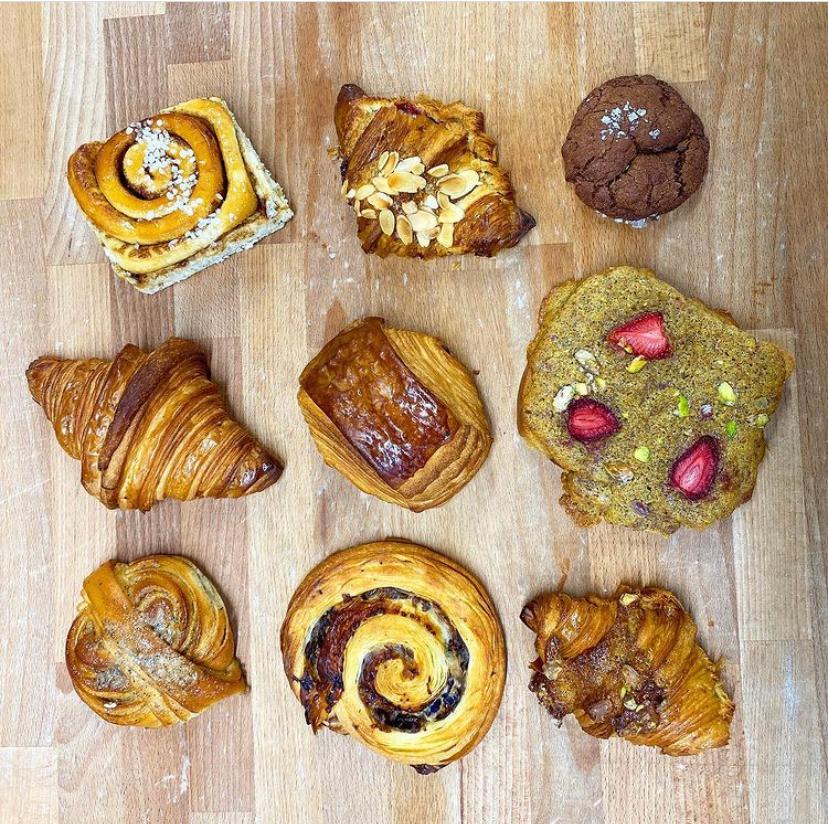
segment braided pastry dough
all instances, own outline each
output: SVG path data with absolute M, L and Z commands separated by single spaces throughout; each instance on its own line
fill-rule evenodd
M 75 360 L 41 357 L 31 364 L 26 373 L 32 397 L 40 404 L 52 425 L 62 449 L 81 462 L 81 482 L 86 490 L 110 508 L 146 510 L 164 498 L 184 500 L 207 497 L 235 498 L 265 489 L 277 481 L 282 471 L 281 465 L 251 434 L 229 416 L 217 387 L 210 379 L 205 355 L 194 342 L 172 338 L 148 354 L 129 344 L 111 361 L 96 359 Z
M 293 216 L 282 190 L 273 179 L 223 100 L 213 98 L 188 101 L 121 130 L 104 143 L 94 142 L 80 146 L 68 161 L 68 181 L 80 208 L 97 235 L 116 273 L 141 291 L 153 293 L 231 255 L 281 228 Z
M 424 258 L 471 253 L 488 257 L 515 245 L 536 224 L 532 216 L 517 207 L 509 176 L 497 163 L 497 145 L 484 131 L 484 115 L 460 102 L 445 104 L 421 94 L 414 99 L 369 97 L 357 85 L 342 86 L 335 107 L 335 120 L 342 163 L 342 194 L 358 215 L 358 232 L 364 252 Z
M 351 324 L 330 341 L 301 373 L 298 401 L 316 444 L 326 463 L 341 472 L 362 491 L 417 512 L 442 504 L 460 490 L 477 472 L 489 452 L 491 438 L 483 406 L 471 373 L 448 352 L 441 340 L 422 333 L 392 329 L 380 318 L 366 318 Z
M 553 717 L 560 720 L 572 712 L 586 733 L 604 739 L 616 734 L 631 743 L 659 747 L 662 753 L 676 756 L 691 755 L 727 744 L 734 706 L 719 680 L 719 665 L 713 663 L 696 641 L 696 625 L 673 593 L 654 587 L 636 589 L 622 585 L 611 599 L 592 594 L 578 599 L 562 593 L 540 595 L 524 607 L 520 618 L 537 636 L 535 644 L 539 657 L 530 667 L 535 671 L 529 686 Z
M 234 638 L 223 601 L 213 585 L 195 565 L 183 557 L 151 555 L 127 564 L 108 561 L 84 580 L 83 600 L 66 640 L 66 662 L 74 688 L 81 699 L 103 719 L 113 724 L 146 727 L 168 726 L 186 721 L 220 700 L 248 689 L 234 653 Z
M 281 646 L 286 674 L 314 732 L 323 727 L 358 738 L 366 746 L 388 758 L 414 766 L 420 774 L 433 771 L 467 754 L 486 734 L 499 708 L 507 664 L 503 637 L 493 604 L 480 583 L 458 564 L 424 547 L 392 540 L 357 546 L 332 555 L 309 573 L 291 599 L 281 633 Z

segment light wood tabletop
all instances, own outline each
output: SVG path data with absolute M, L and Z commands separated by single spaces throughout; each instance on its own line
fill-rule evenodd
M 828 132 L 823 93 L 828 86 L 828 7 L 800 5 L 297 5 L 78 3 L 0 7 L 0 142 L 1 375 L 0 822 L 191 822 L 195 824 L 402 822 L 619 822 L 825 822 L 828 638 L 828 222 Z M 561 509 L 559 471 L 521 441 L 514 422 L 516 393 L 541 299 L 554 284 L 621 262 L 650 267 L 686 293 L 731 312 L 739 324 L 791 349 L 798 365 L 768 431 L 769 447 L 752 501 L 703 533 L 683 529 L 668 539 L 609 526 L 579 529 Z M 310 567 L 337 549 L 387 536 L 411 539 L 449 555 L 480 576 L 497 605 L 507 638 L 509 669 L 502 707 L 487 738 L 464 759 L 429 777 L 384 760 L 344 736 L 311 732 L 282 672 L 278 633 L 290 595 Z M 285 475 L 271 490 L 239 501 L 164 502 L 148 514 L 109 512 L 81 488 L 79 464 L 64 454 L 25 385 L 25 366 L 40 354 L 111 357 L 125 342 L 154 347 L 173 333 L 202 343 L 234 413 L 285 461 Z M 178 101 L 208 95 L 224 97 L 292 202 L 296 216 L 284 230 L 252 249 L 154 296 L 141 295 L 113 276 L 65 181 L 66 160 L 75 148 Z M 495 439 L 490 457 L 474 480 L 445 506 L 416 515 L 364 495 L 321 462 L 296 403 L 298 373 L 321 345 L 347 322 L 367 314 L 439 336 L 478 376 Z M 723 678 L 737 705 L 729 747 L 678 760 L 616 740 L 600 741 L 585 735 L 570 716 L 559 729 L 527 688 L 533 636 L 518 620 L 523 603 L 564 580 L 567 591 L 610 593 L 620 581 L 660 584 L 677 592 L 698 623 L 701 642 L 723 665 Z M 523 206 L 539 223 L 518 247 L 491 260 L 385 261 L 362 253 L 351 212 L 340 200 L 332 111 L 338 88 L 354 81 L 373 94 L 426 92 L 481 108 Z M 251 691 L 222 702 L 185 725 L 160 730 L 120 729 L 101 721 L 73 694 L 62 651 L 84 577 L 107 558 L 133 559 L 149 552 L 178 552 L 194 559 L 218 585 L 230 606 Z M 576 105 L 599 81 L 634 72 L 655 74 L 676 86 L 702 118 L 712 146 L 707 180 L 690 202 L 643 231 L 616 225 L 582 206 L 564 180 L 560 148 Z

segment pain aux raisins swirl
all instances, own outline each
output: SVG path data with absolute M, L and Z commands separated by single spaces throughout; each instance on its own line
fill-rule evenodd
M 479 583 L 459 566 L 426 548 L 389 541 L 351 548 L 329 558 L 307 576 L 292 599 L 282 630 L 282 652 L 290 684 L 305 710 L 305 719 L 315 732 L 324 727 L 360 738 L 366 745 L 392 759 L 412 765 L 420 774 L 430 773 L 465 754 L 485 735 L 498 708 L 505 674 L 505 655 L 502 633 L 491 602 Z

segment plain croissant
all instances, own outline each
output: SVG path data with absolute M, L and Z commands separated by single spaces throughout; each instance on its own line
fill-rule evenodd
M 663 753 L 675 756 L 691 755 L 727 744 L 734 705 L 720 682 L 718 668 L 696 641 L 696 625 L 673 593 L 654 587 L 635 589 L 622 585 L 611 599 L 592 594 L 578 599 L 562 593 L 544 594 L 534 599 L 522 609 L 521 620 L 537 634 L 535 645 L 539 658 L 530 666 L 534 671 L 530 686 L 543 706 L 559 721 L 572 712 L 585 732 L 603 739 L 617 735 L 635 744 L 659 747 Z
M 68 360 L 42 356 L 31 364 L 26 373 L 31 394 L 52 423 L 60 445 L 69 455 L 81 461 L 81 480 L 85 489 L 109 508 L 148 510 L 163 498 L 186 500 L 207 497 L 235 498 L 265 489 L 277 481 L 283 467 L 242 425 L 231 418 L 215 384 L 210 379 L 205 355 L 194 342 L 172 338 L 148 354 L 133 345 L 125 346 L 112 362 L 99 359 Z

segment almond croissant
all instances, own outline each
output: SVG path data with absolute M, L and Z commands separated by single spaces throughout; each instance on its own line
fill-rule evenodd
M 349 84 L 341 88 L 334 113 L 342 166 L 342 195 L 354 208 L 358 218 L 358 232 L 364 252 L 426 258 L 469 253 L 491 257 L 503 249 L 513 247 L 535 224 L 535 220 L 517 207 L 509 175 L 497 164 L 497 146 L 484 131 L 484 115 L 458 101 L 448 105 L 421 94 L 414 99 L 369 97 L 357 86 Z
M 148 727 L 168 726 L 186 721 L 221 699 L 247 690 L 239 661 L 235 657 L 235 642 L 225 605 L 212 583 L 191 561 L 176 555 L 151 555 L 128 564 L 108 561 L 86 578 L 83 587 L 83 601 L 68 634 L 66 644 L 66 663 L 74 688 L 81 699 L 104 720 L 117 725 Z
M 184 500 L 207 497 L 235 498 L 265 489 L 277 481 L 283 467 L 245 428 L 231 418 L 215 384 L 210 379 L 205 355 L 194 342 L 172 338 L 148 354 L 129 344 L 111 362 L 99 359 L 70 360 L 42 356 L 31 364 L 26 373 L 31 394 L 52 424 L 60 444 L 69 455 L 81 461 L 81 481 L 86 490 L 110 508 L 146 510 L 164 498 Z
M 538 635 L 535 644 L 539 657 L 530 667 L 535 671 L 529 686 L 553 717 L 560 720 L 572 712 L 585 732 L 601 739 L 617 735 L 633 743 L 659 747 L 663 753 L 676 756 L 689 755 L 727 744 L 734 706 L 719 680 L 719 665 L 713 663 L 696 641 L 696 625 L 675 596 L 667 590 L 650 587 L 639 589 L 621 586 L 611 599 L 591 594 L 579 599 L 562 593 L 540 595 L 524 607 L 520 619 Z

